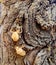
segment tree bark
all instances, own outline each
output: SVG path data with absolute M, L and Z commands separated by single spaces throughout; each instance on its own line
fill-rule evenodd
M 4 0 L 3 4 L 2 5 L 1 21 L 0 24 L 0 65 L 56 65 L 56 17 L 55 19 L 56 15 L 56 4 L 50 3 L 50 1 L 48 0 Z M 23 45 L 22 51 L 23 49 L 26 53 L 26 55 L 25 56 L 21 56 L 21 54 L 17 54 L 16 51 L 15 46 L 22 47 Z M 21 32 L 21 34 L 19 31 L 18 36 L 19 37 L 18 41 L 15 42 L 11 37 L 13 33 L 14 32 L 18 30 L 22 31 Z

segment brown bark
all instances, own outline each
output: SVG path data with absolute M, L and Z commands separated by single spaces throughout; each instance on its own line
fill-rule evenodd
M 53 12 L 54 9 L 55 11 L 56 5 L 54 5 L 50 4 L 48 0 L 4 0 L 3 5 L 2 14 L 0 30 L 0 39 L 1 37 L 0 42 L 0 65 L 56 65 L 56 24 L 55 15 L 51 12 Z M 19 40 L 17 42 L 13 41 L 12 37 L 11 39 L 12 34 L 11 30 L 12 31 L 14 32 L 20 29 L 22 32 L 20 33 L 18 33 Z M 15 46 L 21 47 L 24 46 L 22 49 L 26 52 L 26 55 L 22 57 L 21 55 L 16 53 Z M 54 19 L 53 17 L 54 15 Z M 22 30 L 21 29 L 22 27 Z

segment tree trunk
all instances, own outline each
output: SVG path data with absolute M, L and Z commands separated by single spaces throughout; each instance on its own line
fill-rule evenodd
M 52 1 L 46 0 L 4 0 L 3 2 L 1 11 L 2 11 L 1 15 L 0 24 L 0 65 L 56 65 L 56 4 L 54 3 L 50 3 L 51 1 L 54 2 L 51 0 Z M 20 51 L 18 50 L 21 49 Z M 15 33 L 17 34 L 14 34 Z

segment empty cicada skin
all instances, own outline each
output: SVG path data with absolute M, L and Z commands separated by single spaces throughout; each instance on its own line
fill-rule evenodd
M 54 59 L 55 53 L 55 51 L 56 47 L 55 49 L 56 45 L 55 47 L 56 43 L 56 23 L 55 14 L 54 16 L 55 12 L 53 13 L 52 13 L 55 9 L 55 7 L 56 9 L 55 4 L 50 4 L 48 0 L 26 0 L 22 1 L 24 0 L 18 2 L 18 0 L 17 1 L 15 0 L 14 1 L 10 0 L 5 4 L 7 5 L 3 4 L 6 6 L 9 6 L 9 9 L 6 15 L 6 16 L 3 21 L 3 30 L 1 34 L 2 38 L 2 43 L 3 41 L 6 46 L 10 45 L 11 46 L 7 48 L 14 48 L 10 50 L 14 53 L 15 53 L 16 58 L 18 55 L 20 56 L 24 56 L 21 58 L 25 59 L 23 60 L 25 65 L 56 65 L 56 63 L 55 59 L 56 57 Z M 11 50 L 15 50 L 15 46 L 19 46 L 20 45 L 25 45 L 24 49 L 19 47 L 16 47 L 16 53 Z M 13 61 L 15 62 L 16 59 Z

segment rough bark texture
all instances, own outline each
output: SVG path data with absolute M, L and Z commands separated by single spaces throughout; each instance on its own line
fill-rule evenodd
M 2 16 L 1 21 L 3 22 L 0 22 L 1 23 L 0 30 L 0 65 L 56 65 L 56 14 L 55 16 L 56 12 L 56 4 L 51 2 L 55 2 L 55 0 L 50 0 L 52 1 L 48 0 L 4 0 L 3 4 L 2 5 L 2 9 L 1 18 Z M 21 36 L 19 40 L 16 42 L 13 41 L 11 37 L 12 33 L 11 34 L 11 30 L 14 30 L 14 32 L 16 28 L 18 31 L 19 27 L 22 27 L 22 33 L 19 35 Z M 17 54 L 15 50 L 15 46 L 21 46 L 24 45 L 24 48 L 23 48 L 26 53 L 27 54 L 23 57 Z

